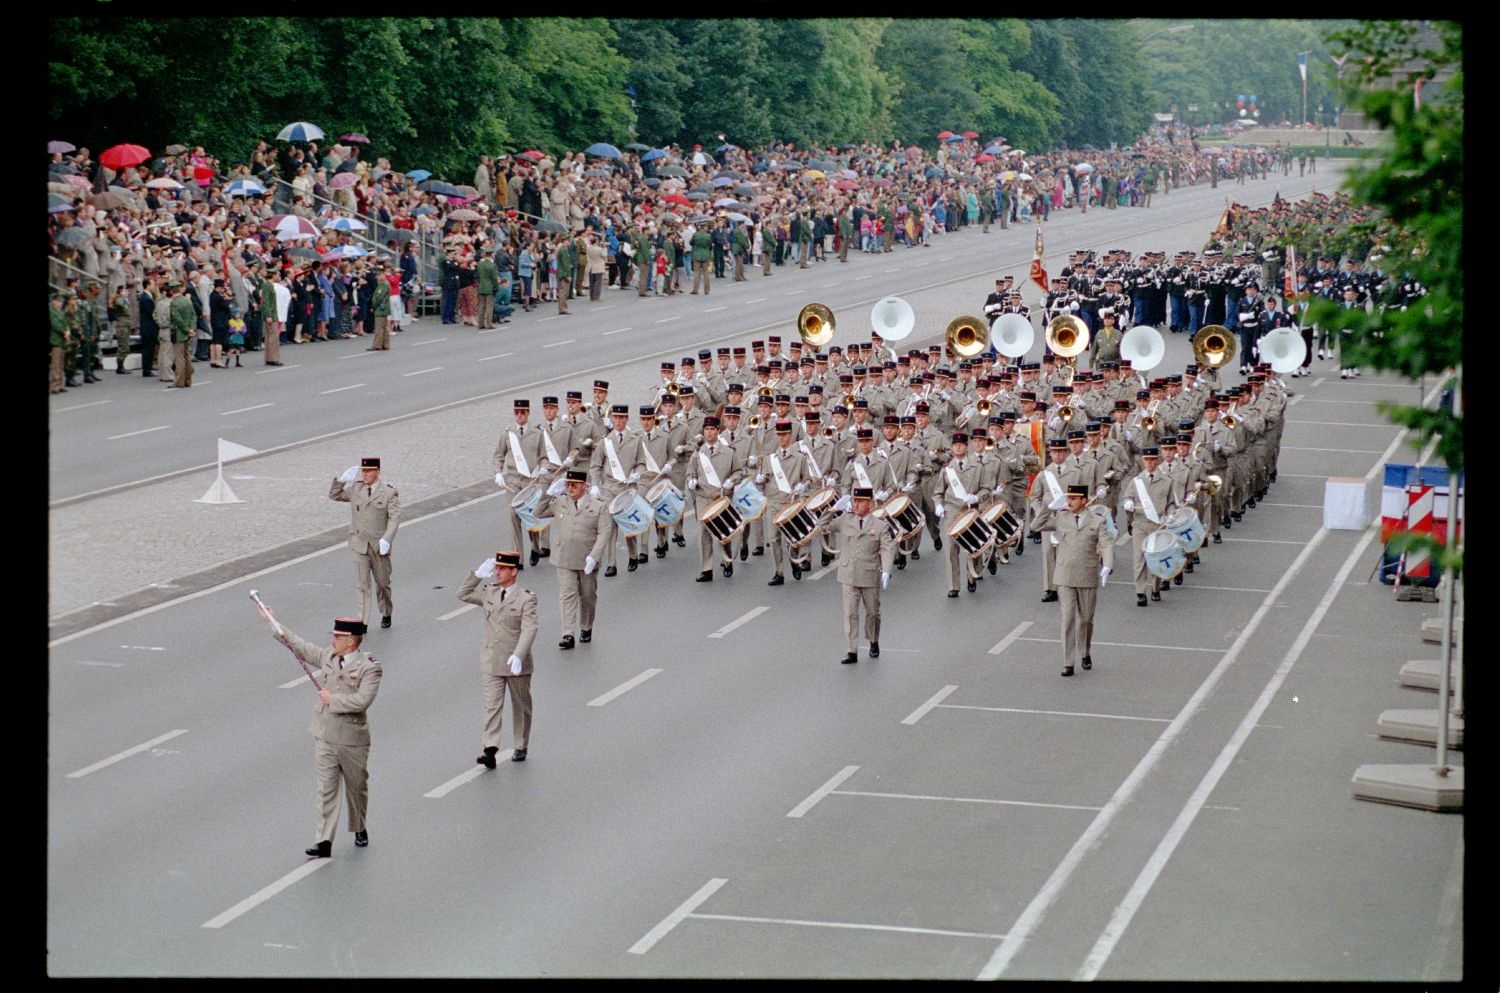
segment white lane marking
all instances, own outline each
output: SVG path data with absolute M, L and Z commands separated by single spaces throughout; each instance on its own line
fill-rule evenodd
M 331 859 L 318 858 L 310 860 L 261 890 L 217 916 L 201 925 L 202 928 L 215 929 L 221 928 L 298 881 L 332 862 Z
M 839 563 L 836 558 L 830 565 L 821 569 L 809 577 L 809 581 L 816 581 L 835 571 L 839 568 Z
M 629 949 L 630 954 L 643 955 L 724 885 L 729 881 L 725 878 L 711 878 L 708 882 L 653 928 Z
M 1319 448 L 1311 447 L 1282 446 L 1280 451 L 1300 451 L 1326 453 L 1359 454 L 1379 454 L 1379 450 L 1345 449 Z
M 650 668 L 630 680 L 610 691 L 588 702 L 587 706 L 596 707 L 602 707 L 618 697 L 663 671 L 658 668 Z
M 108 437 L 106 440 L 117 440 L 143 434 L 155 432 L 156 431 L 168 429 L 171 425 L 164 425 L 146 429 L 144 429 Z
M 618 305 L 610 304 L 608 305 L 595 307 L 592 309 L 596 312 L 600 312 L 605 310 L 612 309 Z
M 930 795 L 920 795 L 864 791 L 847 791 L 837 790 L 832 791 L 833 795 L 922 800 L 933 800 L 966 803 L 1019 806 L 1037 808 L 1098 811 L 1102 808 L 1094 806 L 1072 805 L 1038 802 L 1003 800 L 983 798 L 954 797 Z
M 514 352 L 509 352 L 488 356 L 480 358 L 476 361 L 481 362 L 494 360 L 512 356 Z
M 1277 503 L 1261 501 L 1260 506 L 1291 508 L 1304 509 L 1324 509 L 1323 504 L 1314 505 L 1287 503 Z
M 754 608 L 730 623 L 708 635 L 709 638 L 716 639 L 722 638 L 736 629 L 752 620 L 771 608 L 763 605 Z
M 1156 650 L 1166 650 L 1221 653 L 1227 650 L 1223 649 L 1216 649 L 1148 644 L 1107 642 L 1101 641 L 1092 641 L 1092 645 L 1103 645 L 1111 647 L 1126 647 Z M 1044 643 L 1061 643 L 1061 639 L 1053 638 L 1033 638 L 1020 638 L 1021 641 Z
M 54 413 L 65 412 L 90 407 L 107 404 L 113 401 L 107 399 L 105 400 L 96 401 L 64 407 L 57 407 Z
M 1335 578 L 1258 697 L 1176 818 L 1120 903 L 1074 979 L 1087 981 L 1096 977 L 1198 814 L 1234 760 L 1321 624 L 1357 561 L 1364 555 L 1376 533 L 1368 529 L 1361 540 L 1346 558 Z
M 806 291 L 798 290 L 792 290 L 782 294 L 782 296 L 789 296 L 798 295 L 803 293 Z
M 320 395 L 328 395 L 364 387 L 368 384 L 360 383 L 343 387 L 322 391 L 320 391 Z
M 745 303 L 749 303 L 762 302 L 766 300 L 766 297 L 749 298 Z
M 424 794 L 424 797 L 438 799 L 443 797 L 453 790 L 476 778 L 488 770 L 486 766 L 476 764 L 473 768 L 466 772 L 457 776 L 438 787 Z
M 574 338 L 550 343 L 541 346 L 545 349 L 560 347 L 575 343 Z
M 1264 543 L 1288 545 L 1299 545 L 1303 542 L 1285 540 L 1234 538 L 1224 538 L 1223 542 L 1254 543 Z
M 444 367 L 433 367 L 426 369 L 402 374 L 402 378 L 407 378 L 409 377 L 442 370 Z
M 913 725 L 959 687 L 955 685 L 946 685 L 923 704 L 900 722 L 904 725 Z
M 1326 480 L 1328 478 L 1327 474 L 1295 474 L 1279 472 L 1277 478 L 1298 478 Z
M 1285 422 L 1289 425 L 1297 425 L 1340 426 L 1370 428 L 1384 428 L 1388 429 L 1393 426 L 1389 423 L 1343 422 L 1331 422 L 1294 419 Z
M 551 316 L 538 319 L 537 323 L 541 323 L 553 320 L 560 319 L 561 314 L 555 314 Z
M 873 278 L 873 274 L 869 274 L 856 277 L 850 281 L 860 281 Z
M 308 676 L 305 674 L 278 686 L 279 689 L 289 689 L 311 681 Z
M 444 614 L 437 617 L 436 621 L 447 621 L 463 614 L 471 610 L 476 609 L 478 605 L 470 603 L 466 603 L 461 606 Z
M 849 765 L 842 769 L 795 807 L 786 815 L 790 818 L 800 818 L 823 798 L 833 791 L 860 768 L 858 765 Z
M 448 337 L 438 337 L 440 338 L 428 339 L 409 343 L 409 347 L 419 347 L 436 343 L 447 341 Z
M 1317 376 L 1310 385 L 1312 387 L 1316 387 L 1322 385 L 1326 381 L 1327 377 L 1325 376 Z
M 633 327 L 626 327 L 602 333 L 602 336 L 609 336 L 633 330 Z
M 257 371 L 253 374 L 259 375 L 271 373 L 281 372 L 296 368 L 300 368 L 301 364 L 293 364 L 289 365 L 284 365 L 277 367 L 273 367 Z
M 718 307 L 705 309 L 702 313 L 711 313 L 721 311 L 728 309 L 727 305 Z
M 67 774 L 66 778 L 77 779 L 104 768 L 117 762 L 140 753 L 188 732 L 184 729 L 174 730 L 111 756 L 93 764 Z
M 345 360 L 354 358 L 365 357 L 375 354 L 376 350 L 372 348 L 367 349 L 344 355 L 337 356 L 335 360 Z
M 896 267 L 892 267 L 881 270 L 884 273 L 890 273 L 898 271 Z
M 165 647 L 157 646 L 120 645 L 119 648 L 126 650 L 137 650 L 156 651 L 158 652 L 165 651 Z
M 657 320 L 655 323 L 659 324 L 679 320 L 681 319 L 681 315 L 675 316 Z
M 275 405 L 273 402 L 269 402 L 249 407 L 224 412 L 219 416 L 229 416 L 235 414 L 261 409 Z
M 1011 644 L 1027 631 L 1033 625 L 1034 621 L 1023 621 L 1000 641 L 987 651 L 988 655 L 999 655 Z
M 967 937 L 995 939 L 1003 939 L 1005 935 L 936 929 L 842 922 L 820 921 L 714 914 L 702 914 L 695 913 L 686 915 L 692 919 L 753 923 L 762 923 L 837 928 L 883 931 L 940 936 Z
M 942 709 L 964 709 L 994 712 L 1002 712 L 1058 716 L 1084 717 L 1162 723 L 1170 723 L 1169 719 L 1164 719 L 1085 712 L 1072 712 L 999 707 L 990 707 L 970 705 L 950 705 L 944 704 Z
M 821 288 L 827 288 L 839 285 L 839 281 L 833 281 L 820 284 Z
M 116 668 L 123 667 L 123 663 L 85 660 L 80 660 L 77 664 L 98 667 L 112 667 Z

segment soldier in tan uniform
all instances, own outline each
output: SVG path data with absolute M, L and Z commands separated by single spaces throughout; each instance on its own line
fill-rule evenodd
M 533 645 L 538 629 L 538 600 L 534 593 L 515 584 L 520 563 L 520 551 L 501 550 L 466 577 L 457 592 L 457 599 L 483 608 L 485 616 L 485 631 L 481 654 L 485 713 L 482 753 L 475 762 L 494 770 L 501 740 L 503 705 L 508 693 L 514 708 L 512 761 L 526 760 L 532 713 L 531 683 Z
M 519 548 L 530 542 L 530 563 L 534 566 L 540 557 L 540 538 L 534 531 L 528 535 L 510 502 L 532 483 L 544 466 L 543 445 L 541 431 L 529 424 L 530 408 L 529 399 L 515 399 L 513 408 L 515 423 L 500 434 L 493 456 L 496 483 L 504 492 L 505 512 L 511 524 L 511 541 Z
M 655 404 L 645 404 L 638 408 L 640 423 L 641 454 L 645 464 L 645 470 L 649 475 L 644 493 L 659 480 L 670 477 L 676 468 L 676 462 L 670 446 L 670 434 L 667 428 L 658 424 Z M 655 554 L 658 559 L 665 557 L 670 529 L 653 521 L 650 533 L 655 534 Z
M 1091 643 L 1098 588 L 1106 582 L 1113 566 L 1114 541 L 1102 517 L 1084 510 L 1091 494 L 1087 485 L 1068 485 L 1066 510 L 1044 510 L 1044 516 L 1036 524 L 1038 530 L 1057 536 L 1056 582 L 1061 593 L 1062 635 L 1064 660 L 1063 677 L 1073 676 L 1075 664 L 1080 664 L 1085 670 L 1092 669 Z
M 552 482 L 539 509 L 541 515 L 551 517 L 553 553 L 550 560 L 558 575 L 562 626 L 564 633 L 558 646 L 566 651 L 575 645 L 574 630 L 579 631 L 578 640 L 584 643 L 591 642 L 597 599 L 597 569 L 609 538 L 608 514 L 603 500 L 588 494 L 588 472 L 581 469 L 568 469 L 565 477 Z
M 597 482 L 607 513 L 613 500 L 640 482 L 644 465 L 640 433 L 628 427 L 629 406 L 617 403 L 610 408 L 611 426 L 595 446 L 591 475 Z M 604 577 L 609 578 L 617 575 L 616 560 L 619 541 L 619 527 L 612 517 L 608 517 Z M 626 536 L 627 570 L 634 572 L 648 557 L 639 536 Z
M 360 600 L 360 619 L 368 621 L 372 578 L 374 582 L 377 605 L 382 615 L 381 628 L 391 628 L 393 610 L 391 590 L 392 559 L 391 548 L 400 522 L 400 503 L 398 491 L 391 485 L 380 480 L 380 458 L 364 457 L 359 467 L 351 467 L 331 483 L 329 499 L 351 504 L 349 545 L 354 553 L 356 587 Z
M 982 487 L 982 468 L 977 461 L 968 457 L 969 434 L 961 431 L 952 435 L 951 451 L 952 459 L 935 475 L 934 497 L 937 505 L 936 516 L 940 522 L 947 518 L 946 526 L 951 526 L 967 509 L 974 509 L 989 502 L 992 493 Z M 965 576 L 968 592 L 975 593 L 978 574 L 969 554 L 955 541 L 950 541 L 947 557 L 948 598 L 958 597 L 958 578 L 961 570 Z
M 273 636 L 316 672 L 314 683 L 320 699 L 308 728 L 315 739 L 315 765 L 318 794 L 318 815 L 314 846 L 305 850 L 308 857 L 329 858 L 338 819 L 339 789 L 342 780 L 346 800 L 348 829 L 354 832 L 356 847 L 368 845 L 366 822 L 370 736 L 366 715 L 377 694 L 383 670 L 378 662 L 359 648 L 368 626 L 358 619 L 335 619 L 331 642 L 324 648 L 281 627 L 268 608 L 260 607 L 262 615 L 273 630 Z
M 762 517 L 772 522 L 767 526 L 771 532 L 770 542 L 774 568 L 774 574 L 767 586 L 782 586 L 785 581 L 782 569 L 784 545 L 790 558 L 794 579 L 799 580 L 804 569 L 810 565 L 807 544 L 800 549 L 790 549 L 774 524 L 776 517 L 807 490 L 809 485 L 807 458 L 801 451 L 793 446 L 793 426 L 791 421 L 778 421 L 775 426 L 776 447 L 760 460 L 758 478 L 764 486 L 767 500 Z
M 1146 446 L 1141 453 L 1143 468 L 1124 492 L 1121 502 L 1132 537 L 1135 591 L 1138 607 L 1146 607 L 1148 586 L 1151 601 L 1160 601 L 1163 581 L 1148 571 L 1144 557 L 1144 545 L 1147 537 L 1161 526 L 1167 517 L 1183 499 L 1176 481 L 1170 474 L 1160 470 L 1160 451 L 1158 446 Z
M 699 533 L 701 570 L 696 582 L 711 582 L 714 548 L 720 547 L 723 574 L 727 579 L 734 573 L 728 544 L 721 545 L 702 523 L 705 511 L 718 498 L 731 496 L 744 471 L 744 463 L 733 448 L 719 441 L 719 419 L 714 415 L 703 419 L 703 443 L 688 462 L 687 488 L 693 495 L 696 516 L 700 524 Z
M 1091 471 L 1081 463 L 1069 464 L 1067 460 L 1066 444 L 1061 438 L 1048 441 L 1049 464 L 1037 475 L 1030 489 L 1029 512 L 1032 530 L 1040 535 L 1039 522 L 1046 518 L 1049 510 L 1060 509 L 1064 506 L 1068 486 L 1075 484 L 1088 486 L 1091 481 Z M 1056 541 L 1049 539 L 1043 539 L 1043 572 L 1044 594 L 1041 602 L 1055 602 L 1059 599 L 1056 581 Z
M 894 562 L 895 543 L 889 526 L 885 521 L 870 516 L 873 491 L 867 487 L 857 485 L 819 518 L 820 526 L 833 531 L 842 538 L 837 577 L 843 589 L 843 604 L 848 652 L 841 662 L 849 665 L 858 662 L 860 608 L 865 612 L 865 636 L 870 646 L 870 658 L 878 658 L 880 629 L 880 592 L 887 585 Z M 852 513 L 838 513 L 852 509 Z

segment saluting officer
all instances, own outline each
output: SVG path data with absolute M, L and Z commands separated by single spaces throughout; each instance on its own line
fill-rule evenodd
M 391 628 L 393 611 L 391 589 L 392 560 L 391 549 L 400 522 L 400 501 L 397 489 L 379 479 L 381 465 L 379 457 L 364 457 L 358 467 L 352 466 L 332 482 L 329 492 L 330 499 L 351 504 L 349 545 L 354 554 L 355 579 L 360 601 L 360 618 L 368 621 L 372 576 L 374 582 L 377 605 L 382 615 L 381 628 Z
M 558 575 L 561 620 L 563 632 L 559 647 L 567 651 L 575 646 L 574 631 L 578 631 L 578 642 L 591 642 L 597 599 L 597 569 L 611 532 L 606 524 L 607 510 L 602 500 L 588 493 L 588 471 L 580 469 L 568 469 L 564 478 L 553 481 L 538 511 L 538 516 L 552 517 L 553 553 L 550 560 Z
M 482 753 L 475 762 L 494 770 L 501 739 L 503 705 L 508 692 L 513 702 L 513 762 L 526 760 L 532 712 L 530 685 L 532 670 L 532 649 L 538 627 L 537 595 L 514 584 L 520 564 L 520 551 L 501 550 L 466 577 L 456 593 L 459 600 L 482 607 L 485 614 L 485 633 L 481 653 L 485 714 Z

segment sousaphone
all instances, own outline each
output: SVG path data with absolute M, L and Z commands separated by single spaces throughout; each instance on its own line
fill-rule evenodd
M 1089 347 L 1090 332 L 1086 323 L 1078 317 L 1068 314 L 1055 316 L 1048 324 L 1045 335 L 1047 347 L 1056 356 L 1071 363 Z
M 1020 314 L 1011 313 L 1000 315 L 993 323 L 990 328 L 991 341 L 998 352 L 1008 358 L 1019 358 L 1029 351 L 1034 343 L 1035 331 L 1029 319 Z
M 1236 345 L 1232 331 L 1221 325 L 1204 325 L 1192 338 L 1192 345 L 1196 362 L 1202 367 L 1217 369 L 1231 362 L 1236 353 Z
M 797 330 L 805 347 L 810 347 L 817 351 L 832 340 L 836 327 L 836 320 L 830 308 L 820 303 L 810 303 L 800 310 L 797 320 Z
M 889 296 L 877 302 L 871 313 L 872 330 L 888 341 L 899 341 L 909 336 L 915 327 L 915 316 L 913 308 L 904 299 L 894 296 Z
M 1155 328 L 1145 325 L 1139 325 L 1128 330 L 1121 340 L 1119 348 L 1121 361 L 1128 360 L 1133 370 L 1139 372 L 1150 370 L 1160 364 L 1164 360 L 1166 347 L 1163 337 Z

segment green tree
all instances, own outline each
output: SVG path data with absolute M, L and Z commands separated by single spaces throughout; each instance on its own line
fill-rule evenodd
M 896 138 L 907 143 L 932 142 L 935 134 L 942 130 L 963 130 L 979 113 L 981 108 L 979 95 L 965 72 L 965 55 L 954 42 L 958 22 L 931 20 L 898 20 L 891 22 L 884 33 L 878 57 L 879 63 L 888 67 L 895 95 L 892 116 Z
M 668 22 L 657 20 L 616 20 L 611 23 L 617 35 L 616 48 L 628 61 L 627 85 L 635 89 L 636 139 L 658 147 L 680 135 L 684 129 L 683 96 L 689 89 L 691 78 L 685 70 L 680 42 Z
M 679 97 L 683 104 L 683 127 L 675 139 L 686 146 L 696 142 L 710 143 L 718 133 L 725 133 L 733 143 L 748 147 L 763 143 L 776 136 L 767 97 L 759 85 L 763 61 L 781 62 L 781 54 L 768 52 L 762 47 L 761 22 L 752 19 L 688 20 L 674 22 L 673 29 L 682 44 L 683 62 L 692 84 Z M 786 60 L 787 71 L 795 71 L 796 65 Z

